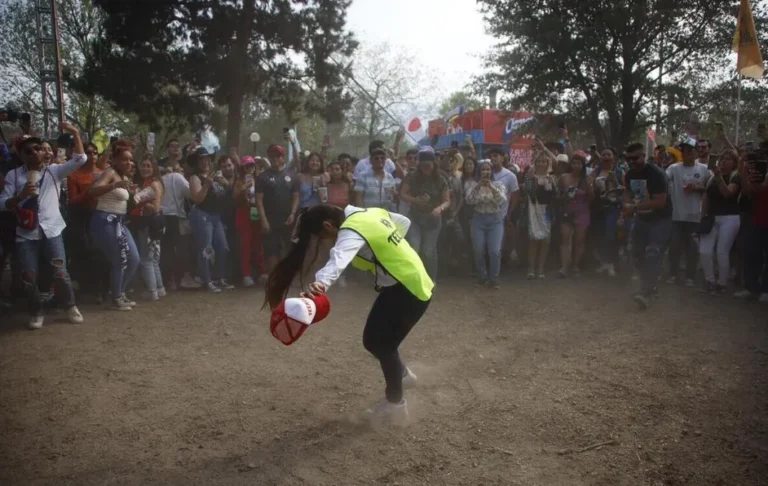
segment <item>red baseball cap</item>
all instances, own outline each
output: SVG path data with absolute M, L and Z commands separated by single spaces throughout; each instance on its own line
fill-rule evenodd
M 319 322 L 326 318 L 330 311 L 330 302 L 325 294 L 309 298 L 305 297 L 285 299 L 272 311 L 270 325 L 270 329 L 273 336 L 285 345 L 289 345 L 298 340 L 307 328 L 311 325 Z
M 277 156 L 281 155 L 285 155 L 285 150 L 282 146 L 277 144 L 272 144 L 274 145 L 269 146 L 267 150 L 268 155 Z

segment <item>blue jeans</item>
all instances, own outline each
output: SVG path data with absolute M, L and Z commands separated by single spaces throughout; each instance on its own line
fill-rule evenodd
M 437 226 L 426 229 L 413 221 L 406 235 L 406 239 L 411 246 L 421 257 L 427 272 L 432 280 L 437 281 L 438 261 L 437 244 L 443 222 L 438 222 Z
M 95 244 L 102 251 L 110 266 L 110 286 L 111 298 L 115 300 L 125 293 L 128 285 L 132 280 L 139 265 L 139 257 L 135 242 L 130 232 L 124 223 L 124 216 L 95 210 L 91 218 L 90 231 Z M 122 243 L 122 237 L 125 242 L 125 248 Z
M 600 214 L 600 223 L 595 222 L 601 225 L 602 232 L 597 235 L 599 239 L 598 251 L 601 263 L 618 265 L 618 252 L 619 248 L 618 235 L 618 220 L 621 212 L 621 208 L 612 208 L 603 208 Z
M 662 268 L 663 258 L 669 239 L 671 228 L 671 219 L 662 219 L 649 222 L 640 218 L 635 218 L 631 239 L 633 258 L 640 274 L 642 286 L 641 293 L 650 294 L 657 285 Z
M 27 292 L 29 311 L 31 315 L 42 315 L 42 308 L 40 295 L 37 283 L 39 272 L 39 264 L 41 251 L 45 261 L 49 261 L 53 271 L 55 294 L 61 307 L 68 309 L 75 305 L 75 299 L 70 277 L 66 267 L 66 259 L 63 235 L 52 238 L 45 238 L 38 240 L 19 239 L 16 243 L 16 250 L 21 268 L 22 281 Z
M 189 213 L 189 219 L 195 243 L 200 277 L 204 284 L 209 284 L 212 280 L 210 264 L 213 259 L 215 280 L 226 278 L 229 249 L 223 224 L 219 214 L 211 214 L 196 208 Z
M 159 242 L 155 243 L 150 243 L 149 236 L 149 229 L 145 227 L 141 229 L 137 232 L 137 247 L 139 251 L 141 274 L 148 292 L 154 292 L 164 288 L 162 276 L 160 268 L 160 253 Z
M 504 221 L 498 213 L 488 214 L 478 213 L 474 213 L 471 220 L 471 235 L 474 252 L 475 263 L 479 279 L 484 281 L 489 279 L 494 282 L 498 281 L 501 264 L 501 258 L 502 244 L 504 236 Z M 489 257 L 490 269 L 487 268 L 485 259 L 486 251 Z

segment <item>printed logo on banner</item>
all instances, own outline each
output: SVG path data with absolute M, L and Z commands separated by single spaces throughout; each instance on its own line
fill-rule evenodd
M 508 141 L 512 139 L 516 134 L 516 132 L 522 128 L 527 124 L 534 120 L 534 116 L 529 116 L 522 118 L 512 118 L 508 119 L 504 129 L 503 140 Z

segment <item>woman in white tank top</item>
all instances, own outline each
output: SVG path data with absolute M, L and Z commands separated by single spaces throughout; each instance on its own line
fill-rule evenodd
M 136 304 L 128 300 L 125 294 L 126 287 L 133 277 L 139 264 L 138 251 L 133 237 L 125 224 L 125 217 L 128 210 L 129 199 L 133 197 L 134 185 L 129 176 L 133 162 L 130 143 L 118 140 L 112 148 L 112 166 L 104 171 L 102 175 L 89 190 L 90 195 L 98 200 L 90 224 L 90 233 L 96 244 L 104 254 L 111 266 L 110 279 L 111 296 L 114 309 L 124 311 L 131 310 Z

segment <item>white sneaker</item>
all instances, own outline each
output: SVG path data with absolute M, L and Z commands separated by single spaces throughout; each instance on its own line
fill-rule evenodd
M 251 276 L 247 276 L 243 278 L 243 286 L 247 288 L 252 287 L 256 284 Z
M 36 330 L 42 328 L 44 320 L 44 315 L 34 315 L 36 316 L 31 316 L 28 324 L 28 328 L 31 330 Z
M 366 418 L 374 425 L 390 424 L 398 426 L 404 426 L 408 424 L 409 418 L 406 399 L 402 399 L 399 403 L 392 403 L 384 399 L 371 408 L 365 411 Z
M 607 273 L 609 277 L 616 277 L 617 274 L 616 273 L 614 264 L 608 264 L 607 267 Z
M 180 287 L 184 289 L 198 289 L 202 287 L 202 284 L 199 282 L 188 273 L 186 273 L 182 278 L 180 283 Z
M 691 288 L 695 287 L 695 283 L 694 279 L 689 278 L 687 279 L 686 280 L 685 285 L 687 288 Z
M 164 287 L 160 287 L 157 291 L 158 298 L 159 297 L 165 297 L 167 294 L 166 290 Z
M 601 274 L 607 271 L 609 266 L 608 264 L 603 263 L 597 268 L 596 272 L 597 274 Z
M 673 276 L 670 276 L 666 281 L 667 284 L 676 284 L 677 280 L 677 277 Z
M 758 300 L 762 303 L 768 303 L 768 293 L 761 293 Z
M 220 293 L 222 290 L 213 282 L 209 282 L 206 286 L 207 290 L 211 293 Z
M 217 286 L 222 290 L 234 290 L 235 286 L 228 283 L 226 279 L 221 279 L 219 280 L 214 282 L 216 286 Z
M 128 298 L 126 294 L 123 294 L 120 298 L 125 304 L 131 307 L 136 307 L 137 305 L 137 303 L 128 299 Z
M 410 369 L 406 367 L 405 369 L 405 373 L 402 379 L 402 385 L 403 389 L 411 389 L 417 387 L 417 377 Z
M 84 319 L 78 308 L 76 306 L 72 306 L 72 307 L 68 309 L 67 314 L 68 319 L 70 323 L 75 324 L 79 324 L 84 322 Z
M 121 298 L 113 300 L 112 309 L 118 311 L 131 311 L 134 309 L 130 305 Z
M 733 294 L 733 297 L 742 299 L 746 298 L 749 298 L 753 296 L 753 293 L 748 290 L 744 289 Z
M 158 301 L 159 299 L 159 295 L 157 291 L 148 291 L 144 293 L 143 292 L 142 296 L 145 300 L 154 301 Z

